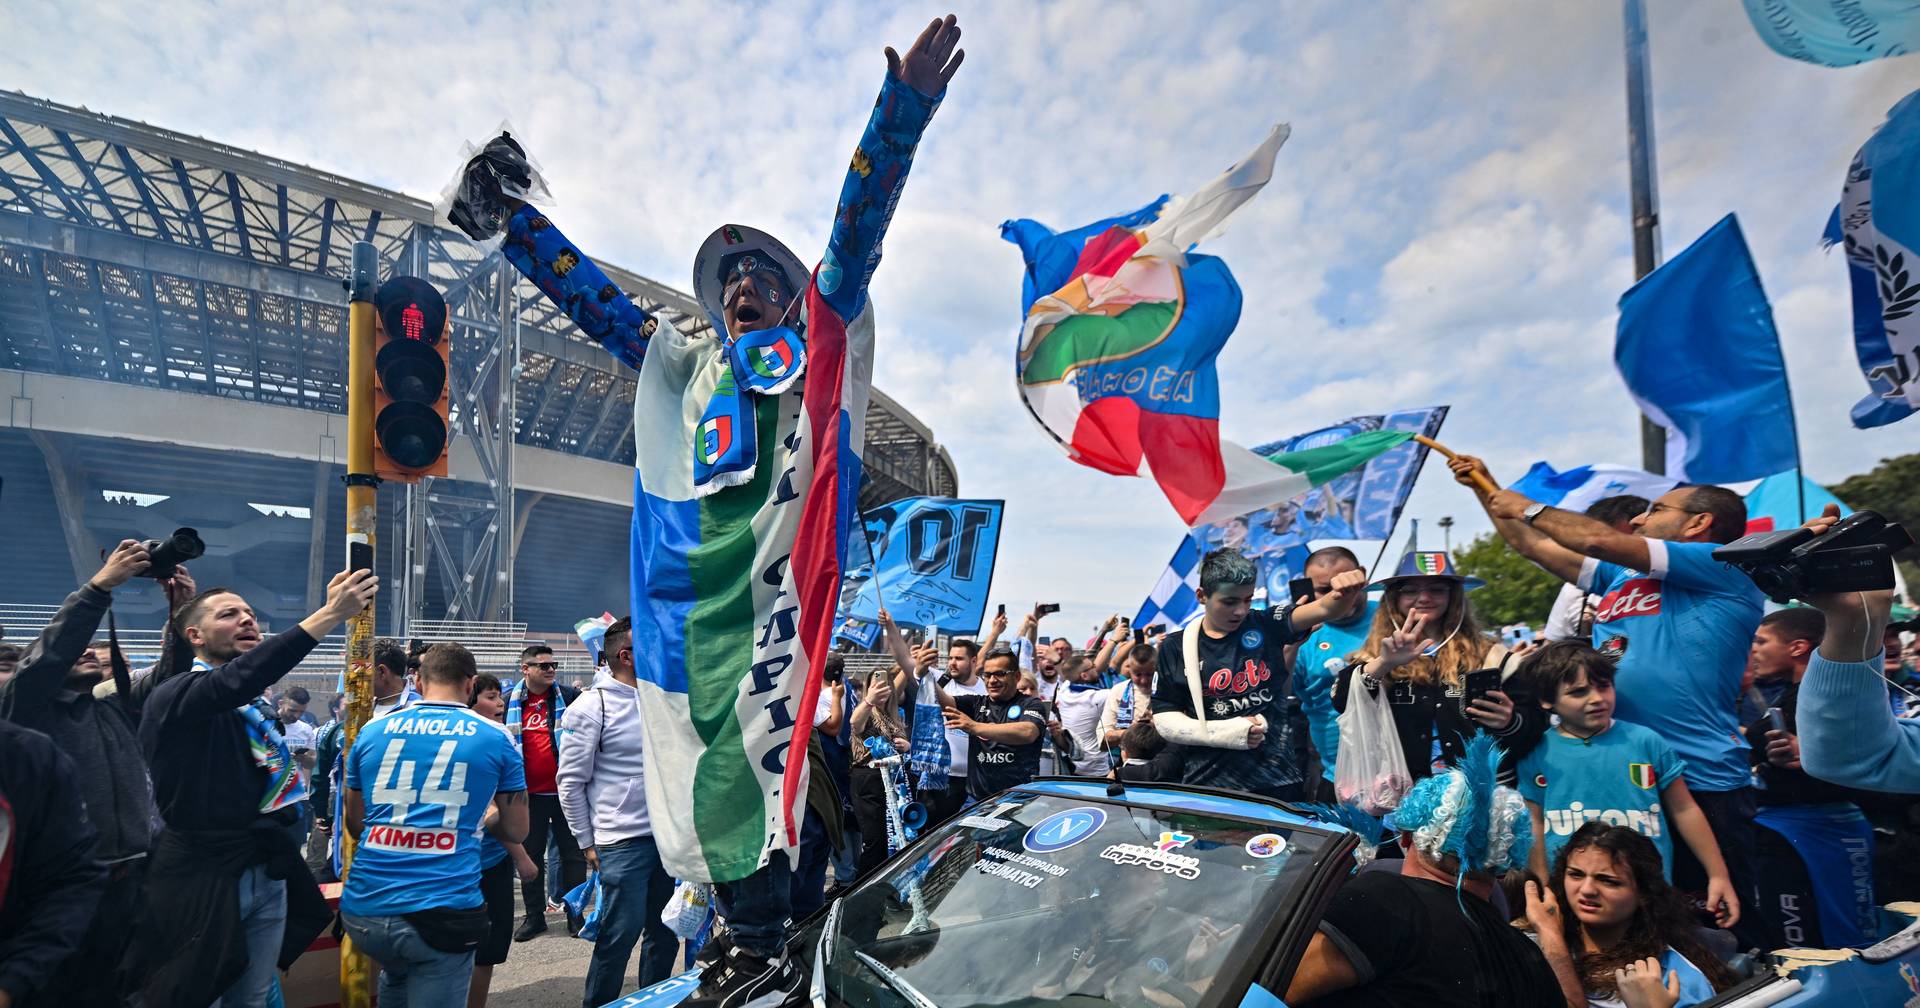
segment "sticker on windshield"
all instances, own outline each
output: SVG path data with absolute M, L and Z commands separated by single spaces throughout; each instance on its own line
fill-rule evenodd
M 1077 807 L 1050 815 L 1030 828 L 1024 836 L 1022 843 L 1026 850 L 1037 853 L 1050 853 L 1071 847 L 1085 840 L 1103 826 L 1107 818 L 1104 810 L 1096 807 Z
M 977 815 L 962 816 L 957 825 L 990 831 L 996 831 L 1008 828 L 1016 824 L 1008 820 L 989 816 Z
M 1285 839 L 1279 835 L 1272 833 L 1263 833 L 1255 836 L 1246 841 L 1245 848 L 1247 854 L 1257 859 L 1267 859 L 1277 856 L 1285 850 Z
M 1069 868 L 1020 853 L 992 846 L 982 847 L 981 858 L 972 864 L 974 870 L 982 874 L 998 878 L 1029 888 L 1037 887 L 1048 876 L 1059 877 L 1069 873 Z
M 1198 859 L 1190 856 L 1162 852 L 1151 847 L 1137 844 L 1114 844 L 1105 848 L 1099 856 L 1120 865 L 1139 865 L 1168 874 L 1191 880 L 1198 878 L 1200 863 Z
M 1164 831 L 1160 833 L 1158 841 L 1155 846 L 1160 853 L 1166 853 L 1192 842 L 1194 838 L 1192 835 L 1176 831 Z

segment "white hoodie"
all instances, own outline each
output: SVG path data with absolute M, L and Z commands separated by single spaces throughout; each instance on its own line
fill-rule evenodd
M 635 688 L 605 676 L 565 708 L 557 775 L 558 797 L 569 828 L 581 848 L 603 846 L 652 834 L 645 795 L 641 721 Z

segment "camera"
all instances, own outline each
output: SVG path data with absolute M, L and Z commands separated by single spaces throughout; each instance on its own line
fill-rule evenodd
M 1825 534 L 1817 535 L 1808 529 L 1798 528 L 1751 534 L 1713 551 L 1714 558 L 1740 569 L 1772 600 L 1779 603 L 1837 592 L 1880 590 L 1894 586 L 1892 554 L 1913 545 L 1914 540 L 1903 527 L 1870 510 L 1860 510 L 1838 521 Z
M 149 555 L 149 566 L 145 576 L 158 580 L 165 580 L 174 576 L 176 567 L 180 562 L 198 559 L 204 554 L 205 546 L 194 528 L 178 528 L 165 540 L 147 540 L 143 545 Z

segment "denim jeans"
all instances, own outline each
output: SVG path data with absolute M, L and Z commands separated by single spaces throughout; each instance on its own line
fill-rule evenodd
M 267 878 L 265 866 L 256 865 L 245 870 L 238 881 L 238 899 L 248 958 L 246 970 L 211 1008 L 266 1008 L 273 994 L 277 978 L 277 966 L 287 915 L 286 882 L 282 880 Z
M 360 916 L 342 913 L 341 923 L 355 945 L 383 967 L 378 984 L 378 1002 L 381 1008 L 464 1008 L 474 961 L 473 952 L 448 953 L 435 950 L 422 939 L 413 925 L 401 916 Z
M 617 999 L 623 993 L 622 984 L 636 943 L 641 946 L 638 986 L 643 988 L 671 977 L 679 938 L 659 918 L 673 891 L 675 883 L 662 866 L 655 840 L 649 835 L 595 847 L 600 866 L 601 895 L 599 929 L 586 978 L 583 1008 L 595 1008 Z
M 785 851 L 774 851 L 766 865 L 747 877 L 736 881 L 716 884 L 718 895 L 727 909 L 727 926 L 737 946 L 757 956 L 775 959 L 783 951 L 788 935 L 792 905 L 791 870 Z

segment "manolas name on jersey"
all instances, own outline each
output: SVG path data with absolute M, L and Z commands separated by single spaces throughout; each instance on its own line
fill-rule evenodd
M 344 763 L 343 787 L 362 792 L 365 810 L 364 826 L 342 895 L 341 910 L 361 916 L 390 915 L 437 908 L 467 908 L 480 904 L 481 839 L 477 836 L 487 808 L 497 793 L 525 790 L 524 766 L 505 728 L 456 703 L 422 701 L 370 721 L 360 733 Z

